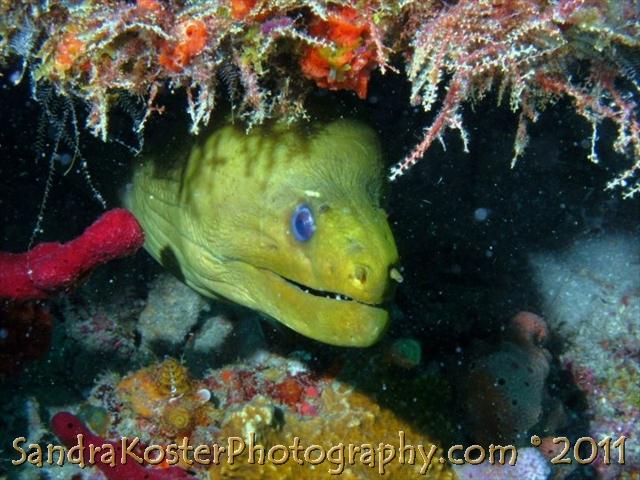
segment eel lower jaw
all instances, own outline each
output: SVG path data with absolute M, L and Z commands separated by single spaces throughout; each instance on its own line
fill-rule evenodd
M 367 347 L 378 341 L 385 332 L 389 322 L 389 309 L 365 303 L 340 295 L 341 300 L 336 300 L 337 293 L 321 292 L 317 295 L 304 285 L 297 284 L 268 269 L 256 267 L 254 283 L 260 289 L 253 289 L 255 297 L 252 302 L 257 309 L 279 321 L 293 330 L 307 337 L 332 345 L 350 347 Z

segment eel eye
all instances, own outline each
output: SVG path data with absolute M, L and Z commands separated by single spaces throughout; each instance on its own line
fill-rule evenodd
M 310 206 L 306 204 L 299 204 L 294 211 L 291 218 L 291 227 L 296 240 L 303 242 L 310 240 L 316 230 L 316 226 L 314 216 Z

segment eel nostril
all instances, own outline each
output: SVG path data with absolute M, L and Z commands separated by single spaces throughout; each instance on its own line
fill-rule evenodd
M 356 265 L 354 271 L 354 278 L 360 283 L 364 285 L 366 283 L 368 275 L 367 271 L 367 267 L 360 265 Z

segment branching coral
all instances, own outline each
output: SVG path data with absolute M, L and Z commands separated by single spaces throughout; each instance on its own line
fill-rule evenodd
M 631 92 L 639 89 L 635 72 L 627 67 L 629 54 L 640 47 L 638 34 L 640 18 L 637 8 L 632 1 L 565 0 L 559 1 L 525 0 L 502 1 L 490 0 L 462 0 L 451 5 L 435 8 L 431 6 L 416 15 L 422 18 L 409 35 L 413 49 L 407 69 L 408 78 L 412 83 L 411 103 L 431 111 L 444 90 L 442 102 L 431 125 L 426 129 L 423 139 L 404 160 L 392 169 L 390 178 L 395 179 L 419 160 L 434 141 L 448 128 L 460 130 L 466 151 L 468 147 L 468 136 L 462 125 L 461 106 L 466 101 L 481 98 L 497 84 L 499 100 L 508 94 L 510 108 L 519 114 L 512 167 L 522 154 L 528 141 L 527 124 L 536 121 L 542 109 L 560 97 L 567 97 L 573 102 L 574 110 L 592 125 L 590 161 L 597 162 L 596 144 L 598 126 L 607 119 L 616 125 L 619 133 L 613 147 L 616 152 L 629 155 L 634 161 L 630 168 L 610 183 L 609 187 L 627 187 L 627 197 L 640 191 L 637 175 L 640 168 L 640 122 Z M 574 80 L 574 68 L 580 62 L 586 67 L 588 75 Z M 615 81 L 626 80 L 630 91 L 618 86 Z M 416 3 L 412 9 L 425 9 Z
M 17 82 L 28 69 L 36 85 L 51 83 L 59 94 L 78 98 L 91 107 L 86 123 L 92 133 L 107 141 L 109 109 L 124 92 L 146 99 L 144 112 L 135 122 L 134 129 L 140 136 L 150 114 L 162 109 L 156 106 L 159 91 L 165 86 L 186 89 L 193 134 L 208 121 L 215 106 L 219 80 L 229 83 L 234 101 L 237 86 L 243 87 L 238 110 L 250 127 L 272 117 L 290 122 L 305 115 L 303 99 L 311 80 L 321 88 L 353 90 L 361 98 L 366 97 L 369 77 L 374 70 L 387 71 L 390 52 L 401 54 L 412 89 L 410 103 L 436 113 L 422 140 L 389 174 L 393 180 L 415 164 L 447 129 L 460 130 L 466 148 L 469 140 L 462 123 L 462 107 L 496 89 L 500 101 L 506 97 L 517 118 L 512 166 L 521 157 L 528 142 L 527 127 L 543 109 L 564 96 L 592 127 L 590 161 L 598 162 L 596 146 L 600 124 L 610 120 L 618 130 L 612 149 L 632 159 L 630 165 L 608 184 L 608 188 L 622 188 L 628 198 L 640 191 L 640 122 L 637 111 L 640 14 L 636 0 L 255 0 L 176 1 L 139 0 L 20 2 L 0 1 L 0 64 L 19 56 L 22 66 L 15 77 Z

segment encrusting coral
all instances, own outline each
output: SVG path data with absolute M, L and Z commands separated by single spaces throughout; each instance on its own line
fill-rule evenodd
M 200 386 L 191 378 L 187 368 L 174 359 L 170 358 L 160 363 L 135 372 L 121 380 L 116 387 L 116 392 L 135 417 L 146 423 L 155 435 L 160 435 L 166 438 L 176 438 L 190 435 L 197 426 L 209 426 L 219 417 L 219 413 L 209 401 L 211 397 L 209 390 Z
M 227 445 L 229 441 L 246 442 L 247 449 L 251 440 L 264 447 L 263 460 L 256 452 L 256 463 L 249 463 L 246 451 L 229 464 L 226 452 L 221 452 L 218 463 L 185 465 L 196 477 L 213 480 L 252 479 L 304 479 L 327 478 L 329 468 L 336 472 L 340 462 L 336 456 L 314 465 L 303 459 L 302 451 L 314 444 L 328 452 L 332 446 L 344 445 L 343 471 L 340 477 L 353 480 L 379 478 L 380 467 L 392 478 L 404 478 L 422 473 L 421 478 L 440 480 L 452 480 L 456 478 L 448 463 L 436 461 L 443 453 L 440 443 L 369 396 L 330 376 L 320 376 L 308 370 L 298 361 L 265 353 L 258 356 L 250 363 L 236 363 L 208 372 L 199 380 L 193 379 L 185 366 L 172 358 L 131 373 L 123 378 L 112 375 L 99 378 L 86 404 L 92 405 L 91 411 L 98 409 L 105 413 L 99 415 L 100 425 L 108 418 L 108 425 L 102 435 L 107 440 L 124 436 L 139 437 L 143 445 L 165 445 L 179 442 L 186 436 L 190 445 Z M 387 464 L 381 467 L 376 450 L 381 445 L 389 444 L 398 448 L 400 431 L 406 444 L 414 446 L 413 457 L 407 452 L 404 464 L 399 463 L 398 454 Z M 280 465 L 267 460 L 268 451 L 274 444 L 291 445 L 295 437 L 299 438 L 301 463 L 292 458 Z M 434 443 L 434 460 L 427 469 L 416 448 L 419 443 L 429 450 Z M 363 448 L 349 462 L 347 450 L 350 443 Z M 81 420 L 67 414 L 74 425 Z M 82 407 L 78 409 L 80 415 L 88 409 Z M 318 458 L 315 453 L 308 458 Z
M 616 234 L 590 238 L 579 238 L 561 252 L 541 252 L 531 255 L 531 265 L 538 284 L 539 292 L 548 312 L 549 327 L 566 341 L 567 347 L 558 358 L 564 369 L 585 397 L 590 420 L 588 428 L 583 434 L 598 439 L 609 437 L 615 441 L 624 436 L 630 439 L 625 446 L 625 465 L 606 462 L 604 452 L 600 451 L 592 465 L 600 478 L 607 480 L 640 478 L 640 443 L 631 440 L 640 435 L 640 291 L 637 280 L 640 276 L 640 247 L 637 236 Z
M 318 400 L 318 412 L 311 416 L 301 416 L 287 409 L 281 419 L 276 419 L 277 412 L 265 397 L 259 396 L 247 404 L 226 414 L 221 430 L 221 437 L 237 436 L 240 432 L 247 432 L 247 425 L 251 425 L 252 431 L 256 433 L 260 444 L 265 446 L 265 453 L 273 445 L 290 445 L 295 436 L 305 445 L 321 445 L 327 452 L 334 445 L 363 444 L 371 441 L 373 450 L 380 444 L 398 445 L 400 431 L 404 432 L 407 444 L 421 444 L 430 446 L 433 441 L 394 414 L 391 410 L 380 407 L 368 396 L 336 381 L 332 381 L 323 390 Z M 312 480 L 327 478 L 327 469 L 335 469 L 335 465 L 325 464 L 315 467 L 290 460 L 282 465 L 266 462 L 262 465 L 237 462 L 232 465 L 224 463 L 211 469 L 211 480 L 231 478 L 291 480 L 301 478 Z M 354 464 L 346 466 L 340 477 L 348 480 L 377 478 L 380 474 L 373 458 L 363 462 L 359 454 Z M 419 475 L 423 463 L 418 459 L 412 465 L 408 463 L 402 465 L 395 459 L 384 467 L 386 474 L 393 478 L 407 478 Z M 451 470 L 436 461 L 424 478 L 438 480 L 450 480 L 456 478 Z M 440 448 L 434 457 L 437 458 L 443 454 Z
M 334 42 L 334 47 L 307 46 L 301 56 L 300 63 L 302 71 L 306 77 L 313 79 L 318 86 L 332 90 L 345 89 L 354 91 L 360 99 L 365 99 L 367 95 L 368 84 L 371 72 L 377 65 L 376 47 L 371 35 L 370 27 L 365 16 L 355 8 L 342 6 L 334 6 L 329 9 L 327 18 L 314 18 L 311 22 L 309 28 L 310 33 L 316 37 L 324 39 L 328 42 Z

